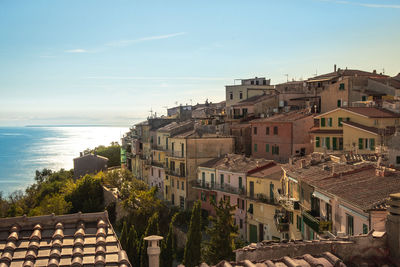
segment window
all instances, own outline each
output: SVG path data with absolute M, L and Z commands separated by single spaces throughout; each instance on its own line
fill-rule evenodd
M 257 79 L 256 81 L 256 85 L 259 85 L 259 81 Z
M 240 221 L 239 226 L 241 230 L 243 227 L 243 221 L 241 218 L 240 220 L 239 223 Z
M 202 172 L 202 186 L 205 187 L 205 172 Z
M 224 184 L 224 174 L 220 174 L 220 182 L 222 188 Z
M 251 81 L 251 85 L 254 85 L 254 81 Z
M 181 189 L 184 190 L 184 182 L 181 182 Z
M 172 152 L 174 152 L 174 142 L 172 142 L 171 147 Z
M 227 201 L 225 202 L 230 203 L 230 196 L 224 195 L 223 197 L 224 201 Z
M 326 149 L 330 149 L 330 137 L 326 137 L 325 140 L 325 145 Z
M 254 135 L 257 135 L 257 127 L 254 127 L 253 130 Z
M 234 99 L 233 98 L 233 93 L 231 91 L 229 94 L 230 100 Z
M 151 176 L 154 176 L 154 170 L 155 169 L 151 168 Z
M 332 144 L 333 150 L 337 150 L 337 138 L 336 137 L 332 137 Z
M 167 176 L 169 175 L 166 175 L 166 179 L 167 181 L 169 177 Z
M 161 172 L 162 171 L 158 170 L 158 177 L 161 177 Z
M 316 136 L 318 137 L 315 137 L 315 141 L 316 147 L 320 147 L 320 137 Z
M 171 197 L 172 205 L 175 205 L 175 199 L 174 194 L 171 194 Z
M 170 138 L 166 138 L 166 149 L 168 149 L 168 139 Z
M 400 164 L 400 156 L 396 156 L 396 164 Z
M 328 203 L 326 203 L 326 217 L 327 221 L 331 221 L 332 219 L 332 206 Z
M 368 232 L 368 226 L 365 224 L 363 224 L 363 234 L 367 234 Z
M 185 207 L 184 202 L 184 197 L 180 196 L 180 208 L 183 209 L 184 209 L 184 205 Z
M 266 127 L 266 135 L 269 135 L 270 134 L 269 129 L 269 127 Z
M 339 86 L 339 90 L 345 90 L 345 84 L 343 83 L 342 82 Z
M 159 146 L 161 142 L 160 141 L 160 137 L 158 137 L 158 144 Z
M 367 97 L 366 96 L 362 96 L 362 101 L 367 101 Z
M 266 151 L 268 154 L 269 150 L 269 144 L 266 144 Z
M 171 187 L 174 187 L 174 179 L 171 179 Z
M 353 216 L 346 214 L 347 225 L 346 230 L 347 235 L 351 235 L 350 236 L 354 235 L 354 220 Z
M 181 144 L 181 157 L 184 157 L 184 144 Z
M 321 118 L 320 125 L 321 123 L 321 127 L 325 127 L 325 118 Z
M 257 152 L 257 144 L 254 144 L 254 152 Z
M 212 173 L 211 176 L 211 186 L 214 187 L 215 180 L 214 175 L 214 173 Z
M 243 185 L 242 182 L 242 177 L 239 177 L 238 184 L 239 182 L 239 188 L 241 189 Z
M 243 93 L 241 91 L 239 94 L 239 98 L 242 99 L 243 97 Z
M 179 181 L 177 179 L 176 186 L 177 184 L 177 189 L 179 189 Z
M 337 107 L 341 107 L 341 100 L 339 100 L 341 99 L 337 100 Z
M 214 195 L 210 195 L 209 201 L 211 202 L 209 203 L 214 202 L 215 204 L 216 200 L 216 196 Z
M 338 126 L 341 127 L 344 125 L 342 123 L 343 119 L 343 118 L 338 118 Z
M 203 192 L 201 192 L 201 199 L 204 203 L 207 199 L 206 198 L 206 194 Z
M 251 214 L 253 214 L 253 204 L 251 203 L 250 202 L 248 212 Z
M 300 218 L 297 214 L 296 217 L 296 223 L 297 229 L 301 231 L 301 216 Z
M 332 120 L 333 122 L 332 118 L 328 118 L 328 126 L 331 127 L 332 127 Z
M 371 151 L 375 150 L 375 139 L 371 138 L 370 140 L 369 138 L 369 146 L 370 150 L 373 150 Z
M 274 135 L 278 135 L 278 127 L 276 126 L 274 126 L 273 131 Z
M 358 147 L 359 149 L 363 149 L 363 138 L 359 138 L 359 142 Z
M 272 146 L 272 155 L 279 155 L 279 146 L 275 145 L 276 146 Z

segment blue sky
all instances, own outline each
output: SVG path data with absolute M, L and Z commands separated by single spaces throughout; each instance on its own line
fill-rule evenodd
M 205 0 L 201 1 L 187 0 L 134 1 L 122 0 L 105 1 L 101 0 L 15 1 L 0 0 L 0 125 L 53 124 L 110 124 L 129 125 L 137 119 L 147 117 L 151 108 L 159 113 L 165 113 L 165 106 L 171 107 L 176 103 L 191 103 L 204 102 L 207 98 L 214 102 L 224 100 L 224 85 L 233 83 L 235 78 L 262 77 L 272 78 L 272 83 L 285 82 L 287 73 L 293 79 L 309 78 L 314 75 L 332 71 L 335 63 L 340 67 L 356 68 L 371 71 L 376 68 L 380 73 L 384 68 L 386 74 L 395 75 L 400 71 L 400 1 L 378 0 L 339 1 L 333 0 L 246 0 Z

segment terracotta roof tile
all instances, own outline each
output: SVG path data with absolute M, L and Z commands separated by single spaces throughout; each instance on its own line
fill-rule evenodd
M 78 213 L 74 214 L 57 216 L 52 215 L 33 217 L 20 217 L 0 219 L 0 267 L 23 266 L 81 266 L 85 265 L 96 266 L 131 266 L 125 252 L 122 250 L 113 230 L 108 220 L 107 213 L 98 213 L 86 214 Z M 126 255 L 122 260 L 118 255 Z

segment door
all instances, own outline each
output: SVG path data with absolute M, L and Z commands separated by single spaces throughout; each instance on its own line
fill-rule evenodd
M 259 233 L 258 237 L 259 235 L 259 240 L 257 241 L 262 242 L 264 238 L 264 225 L 260 223 L 259 226 Z
M 257 226 L 255 225 L 249 224 L 250 238 L 250 243 L 257 243 Z

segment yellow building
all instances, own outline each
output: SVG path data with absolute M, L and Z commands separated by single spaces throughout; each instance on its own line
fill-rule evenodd
M 275 192 L 280 186 L 280 181 L 282 174 L 282 170 L 280 166 L 271 162 L 271 166 L 260 171 L 250 174 L 247 177 L 246 185 L 247 191 L 246 197 L 247 205 L 247 233 L 248 241 L 252 243 L 256 242 L 260 242 L 264 240 L 280 240 L 281 234 L 275 222 L 275 218 L 276 210 L 278 209 Z
M 394 132 L 395 126 L 399 125 L 400 114 L 394 113 L 388 110 L 371 107 L 349 107 L 347 108 L 338 108 L 315 117 L 318 121 L 319 125 L 310 131 L 314 144 L 314 152 L 326 152 L 345 151 L 360 154 L 364 154 L 375 153 L 377 147 L 386 146 L 386 137 Z

